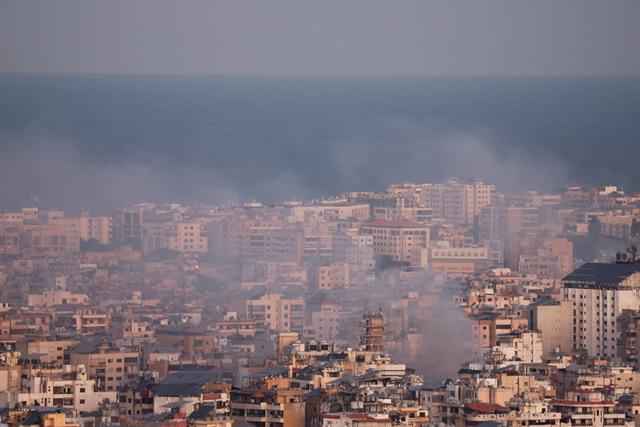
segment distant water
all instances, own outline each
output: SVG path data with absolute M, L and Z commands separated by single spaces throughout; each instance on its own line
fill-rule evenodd
M 24 204 L 30 195 L 38 195 L 43 204 L 100 207 L 137 200 L 213 201 L 229 197 L 273 200 L 289 196 L 310 197 L 352 190 L 382 189 L 392 182 L 436 180 L 452 175 L 465 178 L 477 175 L 512 190 L 532 186 L 552 189 L 573 181 L 588 184 L 609 182 L 623 185 L 628 190 L 640 190 L 640 77 L 598 78 L 484 78 L 231 77 L 0 75 L 0 208 Z

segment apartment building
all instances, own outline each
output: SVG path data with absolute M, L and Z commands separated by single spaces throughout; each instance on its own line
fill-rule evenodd
M 225 218 L 213 221 L 208 225 L 209 245 L 209 252 L 216 256 L 230 258 L 245 257 L 249 256 L 254 257 L 274 258 L 298 262 L 302 259 L 304 248 L 304 230 L 297 226 L 284 226 L 282 220 L 266 219 L 257 219 L 238 217 L 236 218 Z
M 601 235 L 611 237 L 623 239 L 631 239 L 634 226 L 640 221 L 635 215 L 615 215 L 612 214 L 608 215 L 597 216 L 596 219 L 598 230 Z
M 114 226 L 115 236 L 119 241 L 132 244 L 135 247 L 139 248 L 142 242 L 144 218 L 145 212 L 153 208 L 153 204 L 140 203 L 132 206 L 121 208 L 118 212 L 114 220 Z
M 555 351 L 569 352 L 573 349 L 572 332 L 572 304 L 568 301 L 559 301 L 543 297 L 531 304 L 528 309 L 529 313 L 529 329 L 541 332 L 542 336 L 542 352 L 544 356 L 549 356 Z
M 70 363 L 73 365 L 84 365 L 87 370 L 87 374 L 88 378 L 96 381 L 96 387 L 101 390 L 114 391 L 120 386 L 126 385 L 129 381 L 137 379 L 140 367 L 140 357 L 138 352 L 119 350 L 99 343 L 99 342 L 87 340 L 79 344 L 70 350 Z
M 169 238 L 168 236 L 171 225 L 170 221 L 166 220 L 160 220 L 153 218 L 151 219 L 146 219 L 141 227 L 142 231 L 141 244 L 141 249 L 143 254 L 148 254 L 160 249 L 165 249 L 169 247 Z
M 361 234 L 357 228 L 351 228 L 333 235 L 332 242 L 333 247 L 332 250 L 334 259 L 343 260 L 349 264 L 350 271 L 357 272 L 366 272 L 370 270 L 374 267 L 375 261 L 373 246 L 373 236 L 366 234 Z
M 317 340 L 334 340 L 338 335 L 339 331 L 340 307 L 336 300 L 321 293 L 320 293 L 308 299 L 305 311 L 307 327 L 310 328 L 313 337 Z
M 208 330 L 199 328 L 177 328 L 165 327 L 163 328 L 157 328 L 154 332 L 154 340 L 159 344 L 178 351 L 191 357 L 197 355 L 214 353 L 215 345 L 215 340 L 212 334 Z
M 349 264 L 344 262 L 332 262 L 312 269 L 312 284 L 314 288 L 321 290 L 328 290 L 341 287 L 345 288 L 349 287 L 350 281 L 349 268 Z
M 23 226 L 22 243 L 22 251 L 24 256 L 29 257 L 51 257 L 53 258 L 78 253 L 80 249 L 80 239 L 79 230 L 77 226 L 77 221 L 67 221 L 70 219 L 64 219 L 64 221 L 58 220 L 50 224 L 29 224 Z
M 430 238 L 430 232 L 428 227 L 424 224 L 405 221 L 390 221 L 376 220 L 362 225 L 361 232 L 372 237 L 373 249 L 375 258 L 387 257 L 393 262 L 401 265 L 413 267 L 425 267 L 427 263 L 427 254 L 426 250 L 429 246 Z
M 578 390 L 569 392 L 565 399 L 557 399 L 551 401 L 552 410 L 556 412 L 560 412 L 571 426 L 585 425 L 597 427 L 612 426 L 626 426 L 625 417 L 625 412 L 616 406 L 615 402 L 606 400 L 603 393 Z
M 112 221 L 110 217 L 106 216 L 95 216 L 81 215 L 79 218 L 79 226 L 80 238 L 85 241 L 94 240 L 104 245 L 108 245 L 111 240 Z
M 540 222 L 539 207 L 535 206 L 485 206 L 479 211 L 478 220 L 478 236 L 480 241 L 491 240 L 497 240 L 506 241 L 511 236 L 517 234 L 527 234 L 531 235 L 537 233 Z
M 571 311 L 572 341 L 574 350 L 583 350 L 588 356 L 597 357 L 615 357 L 617 353 L 617 341 L 622 332 L 618 323 L 618 318 L 624 310 L 640 310 L 640 263 L 586 263 L 563 279 L 562 298 L 571 304 Z
M 530 235 L 520 235 L 518 236 L 513 236 L 508 241 L 505 257 L 505 261 L 506 266 L 516 269 L 521 272 L 527 274 L 536 274 L 543 277 L 561 278 L 570 273 L 573 269 L 573 243 L 564 237 L 552 236 L 541 238 Z
M 21 253 L 21 230 L 20 226 L 3 224 L 0 224 L 0 256 L 19 256 Z
M 458 247 L 452 247 L 448 242 L 440 241 L 437 246 L 429 249 L 429 265 L 433 271 L 443 272 L 454 275 L 462 275 L 478 273 L 488 269 L 492 266 L 492 261 L 490 257 L 490 253 L 487 248 L 478 246 Z
M 23 354 L 37 355 L 41 363 L 48 363 L 69 364 L 69 352 L 71 348 L 79 344 L 79 340 L 71 340 L 67 339 L 61 340 L 52 339 L 48 340 L 42 339 L 38 339 L 34 340 L 17 342 L 16 349 Z
M 256 320 L 242 320 L 228 319 L 215 322 L 212 328 L 216 337 L 229 337 L 233 336 L 252 337 L 256 334 Z
M 253 320 L 268 327 L 269 329 L 281 332 L 298 332 L 302 334 L 304 327 L 304 316 L 305 306 L 303 298 L 289 298 L 277 293 L 267 293 L 258 298 L 248 299 L 246 302 L 246 314 L 248 319 Z
M 366 203 L 351 203 L 339 201 L 334 203 L 328 202 L 316 205 L 312 205 L 294 206 L 290 208 L 291 217 L 297 222 L 305 222 L 310 219 L 316 217 L 320 217 L 331 221 L 352 219 L 365 220 L 370 217 L 370 206 Z
M 63 369 L 39 369 L 27 376 L 27 384 L 21 391 L 7 392 L 0 392 L 0 405 L 7 407 L 23 406 L 60 407 L 89 412 L 98 410 L 101 403 L 105 402 L 117 402 L 117 396 L 115 391 L 100 391 L 96 389 L 96 380 L 88 378 L 85 366 L 77 365 L 74 370 L 72 366 L 65 365 Z
M 495 190 L 494 186 L 478 180 L 468 183 L 462 183 L 455 179 L 451 179 L 443 183 L 431 184 L 420 184 L 418 188 L 419 192 L 419 199 L 423 207 L 432 209 L 433 217 L 441 219 L 450 224 L 459 225 L 471 225 L 482 208 L 491 204 Z
M 232 419 L 239 424 L 255 426 L 288 427 L 305 427 L 305 406 L 303 390 L 243 390 L 231 390 L 231 402 L 230 406 Z
M 89 298 L 88 295 L 81 293 L 74 293 L 64 289 L 58 289 L 54 290 L 46 290 L 41 294 L 31 294 L 28 296 L 27 305 L 30 307 L 42 308 L 43 307 L 52 307 L 57 305 L 70 304 L 79 304 L 83 305 L 88 303 Z
M 520 330 L 511 333 L 499 336 L 496 343 L 499 351 L 503 353 L 507 360 L 512 360 L 521 361 L 525 363 L 538 363 L 542 362 L 543 349 L 542 348 L 542 339 L 541 334 L 535 331 Z
M 206 227 L 206 222 L 199 220 L 183 220 L 179 221 L 174 221 L 170 226 L 168 237 L 168 248 L 174 250 L 184 253 L 199 253 L 203 254 L 208 252 L 208 235 Z
M 433 209 L 422 207 L 406 207 L 402 205 L 398 207 L 394 207 L 382 206 L 373 208 L 373 215 L 375 219 L 391 221 L 410 221 L 424 223 L 433 223 Z

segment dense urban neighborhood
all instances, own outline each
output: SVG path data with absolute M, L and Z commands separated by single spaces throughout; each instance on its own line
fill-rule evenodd
M 75 214 L 33 206 L 0 214 L 0 402 L 4 422 L 11 426 L 326 426 L 634 426 L 640 410 L 640 264 L 635 244 L 640 236 L 640 195 L 627 195 L 618 187 L 585 188 L 573 185 L 555 193 L 506 194 L 486 182 L 450 180 L 440 183 L 390 185 L 386 192 L 347 193 L 321 200 L 268 205 L 256 202 L 185 206 L 173 203 L 140 203 L 97 215 L 85 211 Z

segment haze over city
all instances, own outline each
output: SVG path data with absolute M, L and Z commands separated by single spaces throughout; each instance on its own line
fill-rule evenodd
M 408 426 L 633 426 L 640 421 L 640 258 L 640 172 L 637 153 L 640 131 L 640 2 L 629 0 L 364 1 L 132 0 L 0 0 L 0 424 L 11 426 L 323 427 Z

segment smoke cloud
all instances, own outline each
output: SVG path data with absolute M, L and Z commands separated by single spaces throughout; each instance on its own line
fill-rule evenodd
M 142 155 L 133 147 L 130 159 L 125 151 L 117 155 L 87 154 L 82 148 L 83 143 L 34 133 L 17 137 L 0 136 L 0 143 L 6 148 L 0 161 L 0 207 L 6 209 L 28 204 L 35 195 L 43 207 L 107 209 L 139 201 L 202 203 L 218 203 L 231 200 L 257 199 L 272 202 L 295 198 L 311 199 L 345 191 L 383 190 L 389 184 L 408 181 L 438 181 L 454 175 L 462 179 L 476 177 L 497 184 L 500 189 L 515 190 L 536 187 L 552 190 L 566 181 L 561 163 L 549 156 L 532 159 L 524 152 L 497 153 L 485 135 L 466 132 L 442 132 L 405 122 L 382 126 L 381 138 L 370 140 L 369 133 L 381 126 L 375 122 L 358 131 L 348 127 L 332 134 L 325 151 L 311 146 L 306 154 L 299 148 L 288 153 L 281 140 L 274 142 L 274 150 L 282 153 L 267 155 L 263 164 L 256 158 L 247 158 L 244 166 L 238 158 L 246 154 L 242 148 L 226 153 L 229 162 L 237 166 L 230 168 L 223 165 L 225 158 L 202 162 L 197 149 L 195 155 L 177 156 L 160 146 Z M 299 129 L 289 136 L 295 140 L 313 139 L 314 128 Z M 210 154 L 216 157 L 218 136 L 214 131 L 210 136 Z M 182 146 L 186 152 L 195 148 L 188 141 Z
M 381 190 L 397 182 L 437 182 L 454 175 L 460 179 L 481 178 L 508 192 L 530 189 L 554 190 L 573 180 L 589 185 L 612 183 L 635 188 L 639 177 L 631 156 L 619 156 L 620 151 L 601 144 L 605 140 L 622 147 L 634 147 L 638 132 L 634 109 L 637 80 L 487 79 L 408 78 L 404 79 L 182 77 L 44 76 L 0 75 L 0 180 L 0 210 L 28 204 L 31 196 L 38 196 L 42 207 L 103 209 L 136 201 L 215 202 L 256 198 L 269 203 L 291 198 L 307 200 L 348 191 Z

